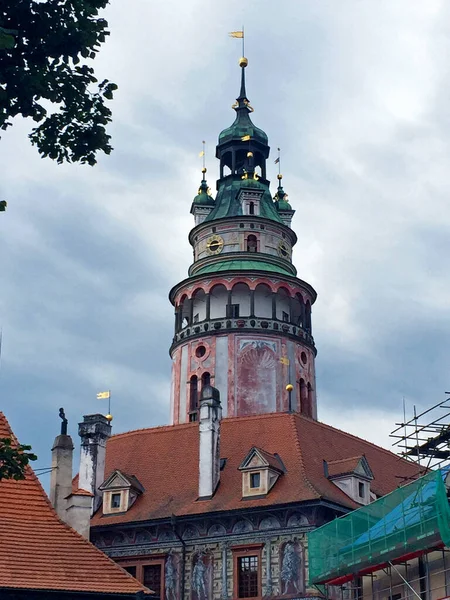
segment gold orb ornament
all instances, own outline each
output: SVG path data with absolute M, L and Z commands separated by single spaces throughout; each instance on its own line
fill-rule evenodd
M 206 167 L 203 167 L 202 169 L 202 173 L 206 173 L 207 171 Z
M 247 67 L 248 63 L 248 59 L 244 57 L 241 57 L 239 61 L 239 66 L 244 68 Z
M 281 173 L 280 172 L 277 176 L 277 179 L 280 180 L 283 178 L 283 177 Z
M 247 153 L 247 156 L 248 158 L 253 157 L 253 153 L 251 151 Z
M 110 414 L 108 414 L 104 417 L 110 422 L 113 420 L 113 416 Z
M 286 386 L 286 390 L 289 392 L 292 392 L 294 388 L 295 387 L 291 384 L 287 384 Z

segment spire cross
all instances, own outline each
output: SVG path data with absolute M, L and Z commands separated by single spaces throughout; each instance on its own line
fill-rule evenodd
M 203 139 L 202 144 L 202 164 L 203 169 L 206 170 L 205 161 L 206 161 L 205 150 L 205 145 L 206 143 Z M 203 171 L 205 172 L 207 171 Z

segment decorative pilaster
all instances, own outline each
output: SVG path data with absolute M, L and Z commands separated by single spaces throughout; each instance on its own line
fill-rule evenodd
M 228 600 L 228 576 L 227 569 L 228 549 L 228 545 L 225 541 L 222 546 L 222 592 L 221 596 L 222 600 Z
M 264 596 L 271 596 L 273 593 L 272 572 L 271 565 L 271 544 L 270 539 L 265 540 L 266 560 L 266 580 L 265 591 Z

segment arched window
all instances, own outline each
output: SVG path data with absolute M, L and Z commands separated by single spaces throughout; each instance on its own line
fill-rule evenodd
M 310 416 L 309 412 L 308 401 L 308 389 L 304 379 L 300 379 L 300 412 L 306 416 Z
M 305 307 L 305 325 L 304 325 L 307 332 L 310 333 L 312 332 L 311 315 L 311 305 L 309 301 L 307 301 Z
M 254 215 L 255 213 L 255 206 L 253 202 L 250 202 L 249 205 L 249 213 L 250 215 Z
M 247 237 L 247 251 L 250 252 L 257 252 L 257 239 L 255 235 L 252 234 Z
M 204 373 L 203 374 L 201 380 L 202 384 L 202 388 L 210 385 L 210 382 L 211 378 L 210 373 L 206 372 Z
M 313 391 L 312 387 L 310 383 L 308 383 L 307 386 L 307 411 L 305 411 L 306 416 L 311 417 L 312 417 L 313 397 Z
M 196 375 L 193 375 L 190 379 L 190 384 L 189 415 L 189 421 L 192 422 L 197 420 L 198 402 L 198 379 Z

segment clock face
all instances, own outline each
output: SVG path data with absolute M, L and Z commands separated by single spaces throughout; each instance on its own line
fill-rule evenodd
M 208 254 L 213 255 L 219 254 L 222 250 L 224 245 L 224 241 L 222 237 L 218 235 L 212 235 L 212 236 L 208 238 L 206 243 L 207 249 Z
M 290 249 L 288 245 L 283 241 L 280 241 L 278 245 L 278 253 L 280 257 L 288 259 L 290 256 Z

